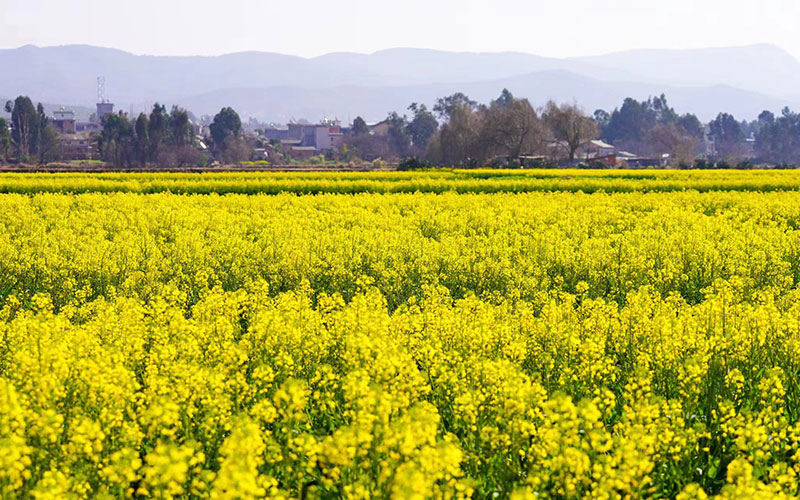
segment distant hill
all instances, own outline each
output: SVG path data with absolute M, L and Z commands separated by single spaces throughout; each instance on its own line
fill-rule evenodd
M 622 72 L 628 72 L 648 81 L 678 85 L 696 85 L 703 86 L 723 84 L 742 89 L 793 100 L 800 101 L 800 62 L 788 53 L 773 45 L 753 45 L 754 46 L 684 50 L 636 50 L 609 54 L 602 56 L 573 59 L 574 62 L 591 64 Z
M 114 49 L 75 45 L 41 48 L 30 46 L 0 51 L 0 67 L 12 69 L 0 72 L 0 95 L 30 95 L 34 100 L 91 108 L 96 99 L 96 76 L 106 77 L 106 94 L 121 110 L 137 112 L 149 108 L 154 101 L 185 106 L 197 115 L 214 113 L 224 105 L 231 105 L 243 115 L 271 121 L 285 121 L 291 118 L 317 119 L 336 116 L 344 120 L 361 114 L 371 122 L 382 118 L 391 110 L 403 111 L 412 101 L 432 104 L 435 98 L 460 90 L 483 103 L 494 97 L 505 87 L 541 106 L 549 97 L 561 101 L 576 101 L 591 112 L 596 108 L 614 109 L 627 96 L 643 99 L 664 92 L 679 112 L 695 112 L 703 119 L 710 119 L 720 111 L 732 112 L 739 118 L 754 118 L 763 108 L 777 111 L 785 105 L 797 107 L 800 102 L 800 63 L 779 48 L 763 45 L 749 47 L 679 51 L 641 50 L 588 58 L 556 59 L 521 53 L 458 53 L 419 49 L 391 49 L 372 54 L 334 53 L 310 59 L 265 52 L 245 52 L 216 57 L 168 57 L 135 55 Z
M 610 110 L 620 105 L 625 97 L 632 96 L 643 99 L 663 92 L 669 96 L 669 102 L 680 111 L 691 110 L 704 120 L 711 120 L 721 109 L 741 117 L 757 116 L 764 109 L 778 109 L 787 105 L 786 101 L 721 85 L 712 87 L 678 87 L 641 83 L 606 82 L 563 71 L 546 71 L 504 79 L 471 83 L 418 85 L 391 87 L 342 86 L 327 88 L 282 87 L 225 89 L 183 98 L 181 103 L 198 114 L 212 114 L 228 104 L 238 110 L 247 109 L 264 110 L 261 119 L 285 123 L 293 119 L 313 117 L 337 117 L 347 122 L 358 114 L 372 122 L 382 120 L 391 110 L 404 111 L 411 102 L 432 102 L 438 97 L 461 91 L 483 103 L 497 97 L 503 88 L 507 88 L 515 95 L 528 97 L 535 103 L 542 104 L 551 99 L 561 102 L 572 101 L 579 97 L 578 101 L 589 113 L 599 108 Z

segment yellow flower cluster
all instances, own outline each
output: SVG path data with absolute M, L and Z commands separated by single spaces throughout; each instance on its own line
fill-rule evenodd
M 800 193 L 755 193 L 672 193 L 402 194 L 242 196 L 153 194 L 3 195 L 0 201 L 0 402 L 0 498 L 152 498 L 173 499 L 338 498 L 449 499 L 794 498 L 800 495 L 800 390 L 797 384 L 800 344 Z

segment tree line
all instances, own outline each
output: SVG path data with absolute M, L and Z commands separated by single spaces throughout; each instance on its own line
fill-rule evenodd
M 165 106 L 156 103 L 150 114 L 140 113 L 136 119 L 132 121 L 123 113 L 107 115 L 103 120 L 102 130 L 98 138 L 98 148 L 102 159 L 110 164 L 127 167 L 154 165 L 163 166 L 204 166 L 213 160 L 212 151 L 218 153 L 226 163 L 235 163 L 248 158 L 249 151 L 244 142 L 240 116 L 230 107 L 224 108 L 215 116 L 210 126 L 210 137 L 197 137 L 195 126 L 187 110 L 174 105 L 168 113 Z M 199 147 L 202 140 L 205 148 Z
M 592 139 L 599 139 L 635 156 L 655 159 L 667 155 L 672 166 L 736 165 L 752 161 L 776 165 L 800 165 L 800 115 L 787 108 L 778 117 L 766 110 L 754 121 L 739 121 L 731 114 L 721 113 L 706 125 L 693 113 L 678 114 L 669 104 L 666 95 L 651 97 L 644 101 L 628 98 L 618 107 L 610 111 L 599 109 L 590 115 L 575 103 L 558 104 L 552 101 L 537 109 L 526 99 L 516 97 L 505 88 L 499 97 L 488 104 L 480 104 L 461 93 L 439 98 L 430 111 L 424 105 L 412 104 L 410 118 L 393 113 L 388 116 L 389 134 L 384 137 L 370 136 L 363 120 L 357 117 L 345 142 L 348 155 L 362 154 L 364 158 L 385 157 L 403 158 L 411 156 L 418 157 L 431 164 L 462 166 L 499 164 L 524 156 L 536 158 L 550 165 L 576 162 L 583 147 Z
M 672 166 L 735 165 L 746 160 L 777 165 L 800 165 L 800 115 L 787 108 L 778 116 L 766 110 L 754 121 L 738 121 L 732 114 L 722 113 L 705 125 L 693 113 L 679 114 L 669 104 L 664 94 L 642 101 L 627 97 L 618 108 L 608 111 L 599 108 L 591 116 L 575 103 L 548 102 L 540 108 L 504 89 L 497 98 L 486 104 L 479 103 L 460 92 L 437 99 L 430 110 L 425 104 L 413 103 L 407 108 L 408 114 L 390 113 L 382 124 L 386 133 L 375 134 L 361 117 L 357 117 L 336 149 L 326 153 L 332 160 L 346 162 L 380 159 L 414 159 L 420 164 L 455 166 L 506 165 L 524 158 L 533 159 L 543 165 L 575 164 L 589 140 L 600 139 L 636 156 L 653 158 L 667 155 Z M 236 163 L 251 158 L 252 149 L 245 140 L 241 118 L 232 108 L 226 107 L 213 117 L 206 134 L 198 136 L 194 117 L 185 109 L 174 105 L 169 111 L 157 102 L 149 114 L 141 113 L 134 119 L 121 112 L 102 117 L 101 131 L 95 138 L 101 160 L 113 165 L 125 167 L 206 165 L 215 160 L 225 163 Z M 0 117 L 0 162 L 45 163 L 59 159 L 58 136 L 40 103 L 35 106 L 29 97 L 21 96 L 5 105 L 10 121 Z
M 597 135 L 598 125 L 575 104 L 557 104 L 551 101 L 541 110 L 535 109 L 527 99 L 516 97 L 505 88 L 499 97 L 486 105 L 480 104 L 461 93 L 439 98 L 430 110 L 423 104 L 413 103 L 408 109 L 411 113 L 411 117 L 392 112 L 385 121 L 389 131 L 384 135 L 371 134 L 363 118 L 357 117 L 344 143 L 344 150 L 351 154 L 360 154 L 363 158 L 386 157 L 404 158 L 417 157 L 436 165 L 479 166 L 498 158 L 518 158 L 523 155 L 538 155 L 550 159 L 563 157 L 574 160 L 580 147 Z
M 241 120 L 238 114 L 230 107 L 224 108 L 215 116 L 209 127 L 210 134 L 206 137 L 197 137 L 195 121 L 187 110 L 177 106 L 168 111 L 164 105 L 156 103 L 149 114 L 141 113 L 133 120 L 121 112 L 107 115 L 101 118 L 101 132 L 94 137 L 101 160 L 109 164 L 120 167 L 171 166 L 205 166 L 214 159 L 214 153 L 224 162 L 233 163 L 249 159 L 251 151 L 245 142 Z M 10 114 L 10 121 L 0 117 L 0 162 L 35 163 L 43 164 L 59 160 L 59 137 L 40 102 L 36 107 L 28 96 L 21 96 L 12 101 L 7 101 L 5 111 Z
M 35 106 L 30 98 L 25 96 L 21 96 L 12 101 L 5 102 L 5 110 L 10 116 L 10 122 L 0 116 L 0 159 L 6 164 L 12 155 L 18 162 L 37 162 L 41 164 L 56 159 L 58 148 L 58 135 L 51 125 L 49 120 L 41 103 Z

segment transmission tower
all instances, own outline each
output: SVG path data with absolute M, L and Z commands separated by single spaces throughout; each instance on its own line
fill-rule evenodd
M 105 86 L 105 77 L 97 77 L 97 103 L 106 103 Z

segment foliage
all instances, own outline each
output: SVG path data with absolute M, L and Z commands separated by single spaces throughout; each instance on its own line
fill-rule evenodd
M 38 160 L 41 165 L 43 165 L 60 159 L 59 148 L 59 139 L 58 134 L 54 128 L 47 123 L 46 117 L 42 122 L 43 124 L 40 130 L 40 136 L 38 146 Z
M 35 157 L 38 152 L 37 145 L 41 127 L 40 114 L 34 106 L 30 98 L 26 96 L 19 96 L 13 101 L 8 101 L 5 106 L 5 110 L 11 114 L 11 142 L 14 148 L 16 158 L 18 162 L 26 162 Z
M 775 164 L 800 164 L 800 116 L 786 107 L 780 117 L 776 118 L 773 114 L 766 111 L 759 116 L 760 127 L 756 135 L 756 154 L 761 160 Z
M 411 144 L 411 140 L 408 134 L 407 129 L 408 124 L 405 116 L 401 116 L 395 112 L 391 112 L 386 120 L 389 126 L 388 133 L 388 142 L 389 146 L 397 157 L 405 157 L 408 153 Z
M 225 149 L 225 142 L 232 138 L 235 139 L 239 137 L 243 131 L 240 117 L 236 111 L 229 107 L 220 109 L 222 110 L 215 115 L 209 128 L 214 144 L 221 149 Z
M 320 155 L 316 155 L 309 158 L 308 163 L 312 165 L 324 165 L 326 160 L 325 159 L 325 155 L 321 154 Z
M 177 147 L 191 146 L 195 143 L 195 138 L 188 112 L 184 109 L 174 105 L 170 114 L 168 123 L 170 135 L 170 143 Z
M 215 116 L 209 128 L 214 147 L 218 154 L 218 158 L 227 164 L 237 164 L 250 158 L 252 152 L 249 146 L 245 142 L 242 136 L 243 131 L 240 117 L 236 111 L 229 107 L 220 109 L 222 110 Z
M 408 123 L 406 127 L 407 133 L 410 138 L 411 142 L 418 154 L 424 153 L 431 138 L 438 129 L 439 124 L 432 112 L 430 112 L 424 104 L 412 103 L 408 109 L 413 113 L 413 117 Z
M 103 117 L 103 124 L 102 131 L 98 140 L 98 145 L 99 151 L 103 160 L 116 166 L 123 166 L 128 167 L 132 166 L 135 157 L 136 147 L 136 142 L 135 129 L 126 116 L 121 113 L 119 114 L 109 114 Z
M 133 122 L 122 112 L 103 117 L 103 128 L 98 139 L 98 146 L 103 160 L 115 166 L 122 167 L 146 166 L 148 163 L 165 167 L 171 166 L 202 165 L 206 163 L 205 155 L 197 149 L 192 125 L 187 110 L 174 106 L 169 114 L 164 107 L 156 102 L 149 117 L 142 112 Z
M 429 142 L 426 153 L 426 158 L 435 163 L 447 165 L 466 166 L 477 166 L 482 161 L 478 158 L 480 154 L 480 136 L 482 116 L 470 102 L 464 103 L 458 102 L 454 99 L 452 103 L 446 105 L 441 103 L 437 105 L 441 111 L 446 106 L 447 120 Z
M 595 111 L 595 119 L 600 127 L 604 139 L 624 149 L 637 152 L 641 154 L 653 154 L 652 144 L 649 140 L 654 134 L 663 136 L 666 130 L 673 137 L 686 137 L 680 142 L 687 144 L 692 138 L 696 142 L 703 140 L 705 134 L 702 123 L 694 114 L 679 115 L 669 106 L 666 96 L 663 94 L 657 97 L 651 97 L 644 101 L 640 102 L 632 98 L 626 98 L 621 107 L 616 109 L 610 114 L 602 110 Z M 669 150 L 657 150 L 654 154 L 673 153 Z M 653 129 L 660 126 L 661 130 L 654 132 Z
M 720 113 L 715 120 L 709 123 L 710 137 L 714 140 L 716 151 L 715 156 L 726 161 L 735 161 L 739 159 L 741 155 L 742 145 L 746 139 L 740 125 L 732 115 L 725 113 Z
M 459 109 L 464 109 L 475 110 L 479 108 L 479 104 L 461 92 L 458 92 L 451 95 L 437 99 L 436 103 L 433 108 L 433 111 L 438 115 L 440 119 L 446 120 L 450 120 L 454 110 Z
M 534 108 L 527 99 L 517 99 L 505 88 L 499 98 L 491 102 L 488 108 L 484 111 L 480 136 L 483 149 L 481 158 L 489 158 L 497 156 L 516 159 L 525 154 L 531 154 L 542 151 L 548 135 L 545 125 Z
M 427 162 L 416 157 L 411 157 L 405 159 L 399 163 L 398 168 L 399 171 L 403 171 L 416 170 L 435 167 L 434 165 Z
M 361 116 L 357 116 L 353 122 L 350 133 L 353 135 L 363 135 L 369 133 L 369 129 L 367 124 Z
M 698 140 L 694 137 L 682 127 L 674 123 L 658 124 L 651 128 L 646 137 L 647 150 L 650 155 L 670 154 L 670 164 L 677 167 L 686 167 L 692 165 L 699 145 Z
M 5 164 L 8 160 L 8 154 L 11 148 L 11 136 L 9 122 L 5 119 L 0 117 L 0 160 Z
M 165 106 L 155 103 L 148 120 L 147 133 L 147 137 L 149 144 L 149 162 L 154 163 L 158 160 L 162 146 L 167 140 L 169 116 L 166 110 Z M 145 136 L 142 134 L 138 136 L 144 141 Z
M 136 160 L 139 166 L 145 166 L 149 159 L 150 142 L 149 131 L 150 127 L 148 118 L 146 114 L 140 113 L 134 125 L 134 132 L 136 136 L 135 153 Z

